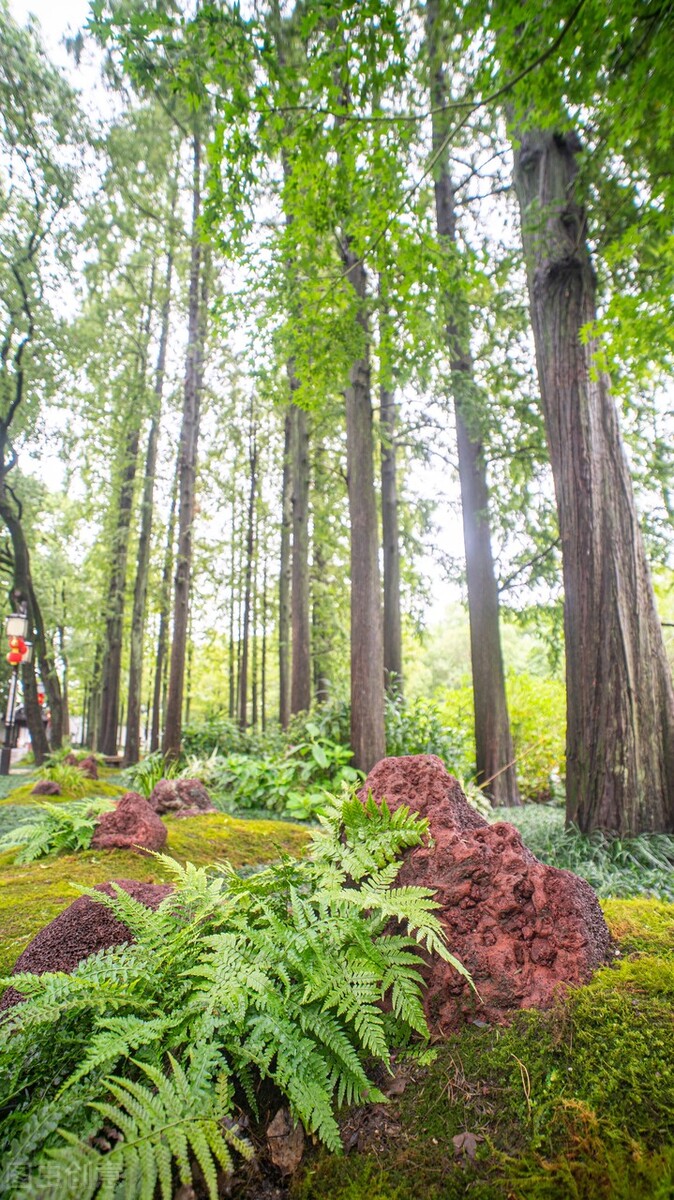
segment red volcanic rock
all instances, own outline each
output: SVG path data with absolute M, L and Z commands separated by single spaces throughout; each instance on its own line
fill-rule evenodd
M 160 818 L 143 797 L 137 793 L 127 792 L 120 799 L 114 810 L 101 814 L 97 821 L 91 847 L 97 849 L 112 849 L 117 848 L 159 851 L 163 849 L 167 840 L 167 830 Z
M 149 800 L 151 806 L 158 814 L 171 813 L 182 815 L 189 809 L 189 815 L 194 815 L 200 812 L 217 811 L 211 803 L 210 795 L 199 779 L 161 779 L 155 786 Z
M 76 754 L 71 751 L 63 760 L 64 764 L 72 766 L 79 766 L 79 760 Z
M 585 983 L 597 967 L 611 959 L 610 935 L 594 892 L 586 882 L 568 871 L 544 865 L 523 845 L 520 833 L 508 822 L 490 824 L 469 806 L 457 781 L 450 776 L 439 758 L 427 755 L 384 759 L 371 770 L 359 795 L 364 801 L 370 789 L 376 802 L 385 796 L 391 810 L 403 804 L 427 818 L 434 845 L 416 847 L 407 852 L 396 883 L 434 888 L 440 907 L 438 914 L 446 930 L 449 948 L 470 972 L 482 1000 L 449 964 L 434 958 L 425 969 L 427 983 L 424 1004 L 430 1023 L 445 1030 L 457 1027 L 466 1016 L 500 1023 L 514 1010 L 528 1007 L 549 1008 L 562 985 Z
M 92 755 L 86 757 L 77 763 L 78 768 L 89 778 L 95 780 L 99 780 L 97 759 Z
M 52 780 L 39 780 L 31 790 L 31 794 L 36 795 L 57 796 L 62 794 L 62 790 L 58 783 Z
M 134 941 L 132 934 L 108 907 L 82 895 L 36 935 L 17 960 L 12 974 L 27 972 L 40 975 L 46 972 L 71 972 L 85 958 L 104 949 Z M 156 909 L 164 898 L 173 890 L 170 885 L 159 885 L 124 879 L 114 881 L 129 894 L 149 908 Z M 22 995 L 13 988 L 8 988 L 0 1001 L 0 1009 L 5 1009 L 22 1000 Z M 114 890 L 110 882 L 97 885 L 95 889 L 114 896 Z

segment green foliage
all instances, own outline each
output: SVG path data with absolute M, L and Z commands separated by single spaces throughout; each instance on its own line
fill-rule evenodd
M 75 765 L 61 761 L 50 762 L 36 771 L 36 778 L 54 782 L 60 787 L 62 792 L 66 793 L 76 799 L 86 795 L 89 781 L 88 777 Z
M 507 695 L 519 787 L 524 800 L 563 799 L 562 783 L 565 773 L 565 744 L 566 710 L 564 685 L 559 681 L 525 673 L 509 675 L 507 679 Z M 463 740 L 466 755 L 474 770 L 474 716 L 472 686 L 466 686 L 437 693 L 436 701 L 441 722 Z
M 231 1148 L 246 1156 L 248 1149 L 236 1126 L 235 1087 L 257 1112 L 257 1080 L 266 1078 L 287 1099 L 294 1117 L 334 1152 L 342 1148 L 334 1110 L 345 1103 L 383 1098 L 369 1077 L 367 1064 L 374 1058 L 387 1067 L 391 1048 L 428 1035 L 421 1003 L 420 949 L 440 954 L 466 974 L 447 949 L 429 889 L 394 886 L 403 850 L 426 837 L 426 822 L 401 807 L 395 812 L 351 798 L 332 806 L 313 838 L 313 858 L 301 864 L 286 857 L 276 866 L 243 880 L 227 865 L 213 878 L 202 869 L 156 856 L 175 879 L 175 891 L 153 912 L 116 887 L 114 898 L 90 891 L 91 898 L 109 907 L 134 935 L 134 944 L 100 952 L 81 963 L 72 974 L 18 975 L 10 980 L 25 998 L 0 1028 L 1 1189 L 28 1198 L 54 1180 L 58 1199 L 112 1196 L 122 1182 L 127 1200 L 153 1200 L 158 1180 L 163 1198 L 171 1195 L 172 1167 L 187 1184 L 198 1162 L 210 1197 L 217 1196 L 217 1167 L 229 1169 Z
M 114 806 L 108 799 L 102 798 L 58 804 L 45 802 L 26 810 L 22 822 L 16 825 L 0 839 L 0 852 L 18 846 L 22 847 L 14 860 L 20 864 L 29 863 L 39 858 L 59 853 L 85 850 L 89 848 L 95 830 L 96 820 L 101 813 L 111 810 Z
M 663 901 L 674 901 L 674 836 L 663 834 L 643 834 L 630 838 L 607 835 L 598 830 L 586 836 L 574 827 L 565 827 L 563 810 L 540 805 L 529 805 L 519 808 L 498 810 L 497 819 L 506 819 L 516 825 L 521 832 L 525 843 L 539 859 L 553 866 L 571 870 L 588 881 L 600 897 L 652 896 Z
M 386 746 L 388 755 L 436 754 L 442 759 L 450 772 L 460 778 L 467 776 L 475 769 L 470 756 L 470 732 L 467 724 L 450 724 L 443 719 L 438 705 L 431 700 L 423 697 L 412 700 L 388 698 L 386 704 Z
M 126 768 L 123 775 L 124 779 L 130 788 L 147 798 L 150 796 L 155 786 L 161 779 L 178 777 L 180 770 L 180 763 L 174 760 L 167 760 L 161 752 L 156 752 L 143 759 L 138 763 Z

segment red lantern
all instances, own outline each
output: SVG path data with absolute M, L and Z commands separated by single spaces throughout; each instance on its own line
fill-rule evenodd
M 38 692 L 37 697 L 39 705 L 43 705 L 45 698 L 45 693 L 43 692 Z
M 17 665 L 21 663 L 23 659 L 23 655 L 20 651 L 16 650 L 11 650 L 7 655 L 7 661 L 12 665 Z

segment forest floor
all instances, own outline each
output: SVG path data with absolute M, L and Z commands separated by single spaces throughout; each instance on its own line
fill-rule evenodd
M 464 1196 L 485 1200 L 669 1200 L 674 1194 L 674 905 L 642 897 L 601 902 L 619 952 L 614 966 L 600 970 L 588 985 L 569 993 L 550 1012 L 522 1011 L 509 1027 L 473 1025 L 436 1045 L 436 1061 L 427 1069 L 402 1063 L 382 1085 L 389 1102 L 345 1113 L 343 1123 L 344 1157 L 310 1147 L 298 1172 L 289 1181 L 274 1172 L 261 1153 L 249 1176 L 233 1182 L 222 1194 L 247 1200 L 449 1200 Z M 169 876 L 160 861 L 121 851 L 88 852 L 13 866 L 13 851 L 0 855 L 0 971 L 8 972 L 28 941 L 77 895 L 77 885 L 124 877 L 160 882 Z M 167 821 L 169 855 L 203 865 L 226 857 L 238 868 L 276 859 L 281 852 L 300 854 L 308 838 L 307 827 L 269 820 L 240 820 L 220 813 Z M 30 784 L 19 783 L 0 802 L 0 828 L 9 828 L 31 802 Z M 109 795 L 121 792 L 108 775 L 104 789 Z

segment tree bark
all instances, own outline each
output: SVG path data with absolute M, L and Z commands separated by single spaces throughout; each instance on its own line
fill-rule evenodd
M 291 607 L 292 641 L 292 664 L 290 709 L 292 714 L 310 710 L 312 686 L 311 675 L 310 614 L 309 557 L 309 438 L 306 412 L 294 404 L 291 409 L 293 428 L 292 441 L 292 584 Z M 297 383 L 292 368 L 290 368 L 291 388 L 295 390 Z
M 396 424 L 397 414 L 394 394 L 382 385 L 380 392 L 381 464 L 381 493 L 382 517 L 384 620 L 383 629 L 384 673 L 387 692 L 392 696 L 401 696 L 403 691 L 401 610 L 400 597 L 400 557 L 396 463 Z
M 173 565 L 173 556 L 177 499 L 179 461 L 178 459 L 172 487 L 160 591 L 159 620 L 152 706 L 152 719 L 150 737 L 150 752 L 154 754 L 159 748 L 163 693 L 163 684 L 168 643 L 168 634 L 171 592 L 171 577 Z
M 358 298 L 357 323 L 364 338 L 362 355 L 351 364 L 349 385 L 346 389 L 347 467 L 350 522 L 351 626 L 351 742 L 356 767 L 367 772 L 385 755 L 383 644 L 381 597 L 378 555 L 379 536 L 374 479 L 374 458 L 369 350 L 370 338 L 366 302 L 366 274 L 364 264 L 347 241 L 342 243 L 342 258 L 346 274 Z
M 199 223 L 201 208 L 201 144 L 199 134 L 195 133 L 193 139 L 193 170 L 191 254 L 188 321 L 188 336 L 183 409 L 179 451 L 179 491 L 178 536 L 174 590 L 173 635 L 163 746 L 164 754 L 170 758 L 177 758 L 181 750 L 182 726 L 182 709 L 192 564 L 192 536 L 194 523 L 198 440 L 203 367 L 203 355 L 206 329 L 208 273 L 202 258 Z
M 445 329 L 450 356 L 451 382 L 455 413 L 465 551 L 475 722 L 477 784 L 483 785 L 494 806 L 520 804 L 505 689 L 505 678 L 500 636 L 498 590 L 492 550 L 488 508 L 489 497 L 485 460 L 474 405 L 475 392 L 469 346 L 469 331 L 461 328 L 457 318 L 458 296 L 446 295 L 450 315 Z M 437 154 L 447 133 L 447 86 L 443 62 L 438 0 L 427 0 L 426 11 L 433 145 Z M 434 180 L 436 223 L 439 240 L 450 252 L 456 253 L 456 217 L 453 186 L 447 151 L 438 157 Z
M 292 492 L 292 473 L 291 462 L 293 411 L 290 405 L 286 412 L 284 426 L 284 448 L 281 505 L 282 503 L 281 524 L 279 585 L 279 721 L 282 729 L 287 729 L 290 717 L 290 604 L 291 582 Z
M 143 652 L 154 504 L 154 494 L 159 433 L 169 331 L 173 264 L 173 246 L 169 245 L 166 264 L 165 291 L 162 309 L 161 329 L 154 383 L 154 410 L 148 438 L 141 512 L 141 518 L 131 624 L 127 724 L 124 764 L 128 766 L 138 761 L 140 754 L 140 727 L 141 721 Z
M 255 508 L 257 489 L 257 434 L 252 413 L 249 446 L 249 463 L 250 467 L 246 543 L 245 576 L 245 586 L 243 610 L 243 622 L 241 642 L 241 656 L 239 700 L 239 724 L 241 729 L 246 729 L 248 722 L 248 671 L 252 578 L 254 547 Z
M 587 833 L 597 828 L 625 835 L 654 830 L 674 832 L 674 694 L 614 402 L 608 378 L 595 364 L 596 341 L 583 333 L 596 319 L 595 279 L 588 248 L 585 210 L 575 195 L 578 145 L 575 135 L 534 130 L 524 133 L 515 147 L 515 187 L 519 199 L 539 381 L 556 495 L 563 558 L 567 701 L 567 818 Z
M 115 528 L 111 549 L 111 566 L 107 595 L 105 637 L 101 681 L 101 707 L 99 745 L 102 754 L 111 756 L 117 754 L 123 627 L 129 536 L 140 434 L 138 414 L 129 413 L 130 426 L 126 435 L 121 463 L 121 478 Z

